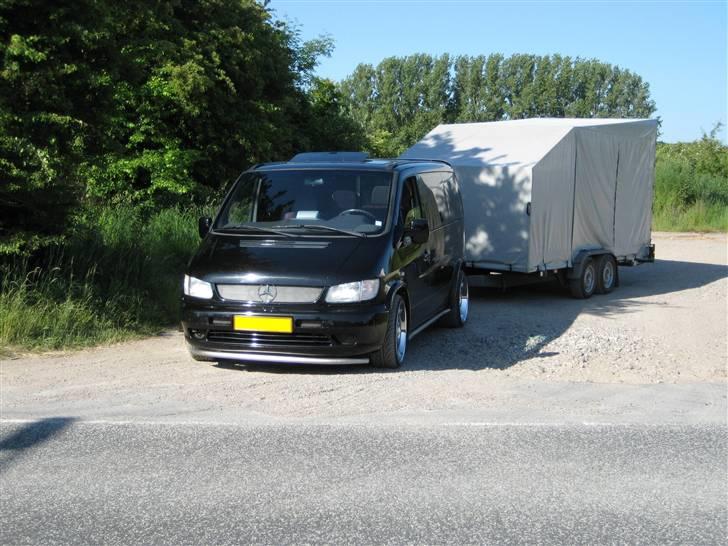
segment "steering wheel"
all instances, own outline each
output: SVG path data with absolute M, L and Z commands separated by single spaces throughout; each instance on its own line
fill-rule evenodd
M 376 223 L 377 219 L 375 215 L 374 215 L 368 211 L 362 209 L 354 208 L 350 208 L 352 209 L 347 209 L 339 213 L 338 216 L 348 215 L 349 214 L 356 214 L 365 216 L 369 218 L 373 222 L 371 223 Z

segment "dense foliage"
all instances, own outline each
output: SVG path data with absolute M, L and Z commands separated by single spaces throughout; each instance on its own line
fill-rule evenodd
M 145 207 L 124 205 L 112 207 L 103 206 L 75 219 L 74 235 L 63 245 L 55 245 L 42 252 L 42 258 L 17 256 L 0 261 L 0 346 L 21 346 L 35 348 L 57 348 L 115 341 L 136 335 L 155 333 L 175 322 L 178 313 L 181 273 L 191 252 L 199 242 L 196 226 L 196 218 L 211 210 L 173 207 L 150 213 Z
M 695 142 L 670 144 L 660 143 L 657 148 L 656 176 L 653 208 L 654 216 L 655 229 L 682 231 L 687 230 L 701 231 L 706 230 L 715 230 L 728 231 L 728 146 L 723 145 L 717 137 L 720 126 L 716 126 L 711 132 Z
M 513 55 L 508 57 L 498 54 L 483 56 L 435 57 L 421 54 L 404 57 L 389 57 L 376 66 L 361 64 L 340 84 L 352 118 L 363 127 L 368 138 L 368 147 L 378 155 L 396 156 L 419 139 L 438 123 L 492 121 L 533 117 L 630 117 L 649 118 L 655 111 L 655 103 L 650 97 L 648 84 L 638 75 L 603 62 L 560 56 Z
M 0 252 L 25 251 L 64 231 L 68 214 L 82 202 L 143 202 L 158 206 L 199 201 L 210 191 L 226 186 L 245 166 L 260 161 L 286 159 L 295 152 L 311 148 L 359 147 L 358 129 L 341 114 L 340 96 L 332 83 L 312 76 L 319 56 L 330 53 L 331 40 L 323 39 L 302 43 L 295 31 L 274 20 L 264 6 L 251 0 L 2 0 L 0 8 Z

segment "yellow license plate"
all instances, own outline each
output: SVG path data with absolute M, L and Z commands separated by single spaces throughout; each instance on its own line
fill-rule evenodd
M 268 317 L 241 315 L 234 316 L 233 325 L 234 330 L 244 331 L 261 332 L 292 333 L 293 329 L 293 321 L 292 317 Z

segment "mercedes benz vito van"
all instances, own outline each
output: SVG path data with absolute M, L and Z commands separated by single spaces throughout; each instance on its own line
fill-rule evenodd
M 430 160 L 371 160 L 364 154 L 342 152 L 297 155 L 290 162 L 258 165 L 243 173 L 229 191 L 215 219 L 201 217 L 198 227 L 203 240 L 185 273 L 182 303 L 182 326 L 190 352 L 195 359 L 320 364 L 372 364 L 379 367 L 398 368 L 404 360 L 409 340 L 436 321 L 450 327 L 461 327 L 468 318 L 468 284 L 463 269 L 464 242 L 463 209 L 456 176 L 448 163 Z

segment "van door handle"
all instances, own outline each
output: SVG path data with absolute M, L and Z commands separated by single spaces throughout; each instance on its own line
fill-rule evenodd
M 431 264 L 433 260 L 432 254 L 429 250 L 425 250 L 423 253 L 423 261 L 428 264 Z

